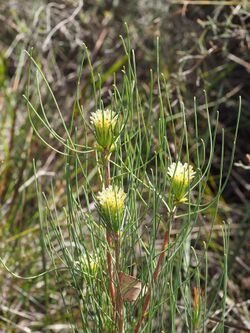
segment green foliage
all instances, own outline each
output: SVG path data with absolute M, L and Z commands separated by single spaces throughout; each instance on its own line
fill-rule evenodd
M 0 288 L 0 331 L 4 333 L 25 332 L 92 331 L 111 330 L 113 315 L 106 254 L 111 254 L 113 270 L 123 272 L 122 278 L 132 281 L 132 285 L 122 286 L 121 291 L 123 299 L 131 298 L 132 287 L 141 292 L 138 299 L 132 303 L 124 302 L 123 311 L 124 325 L 129 333 L 141 317 L 148 287 L 151 298 L 144 319 L 140 326 L 141 332 L 196 332 L 248 331 L 248 269 L 249 203 L 247 199 L 249 167 L 248 151 L 249 113 L 249 1 L 240 1 L 236 6 L 223 2 L 201 1 L 193 3 L 139 0 L 126 2 L 126 11 L 123 1 L 99 1 L 95 4 L 91 1 L 65 1 L 57 2 L 21 0 L 17 2 L 0 1 L 1 38 L 0 43 Z M 110 159 L 112 185 L 122 187 L 127 193 L 125 216 L 122 222 L 122 232 L 112 235 L 112 243 L 107 242 L 105 227 L 95 206 L 95 199 L 105 182 L 105 164 Z M 97 146 L 90 119 L 91 112 L 107 107 L 115 111 L 120 120 L 116 141 L 104 158 L 103 148 Z M 175 222 L 169 223 L 173 217 L 169 212 L 175 204 L 168 169 L 172 162 L 188 162 L 196 171 L 195 179 L 185 194 L 186 202 L 178 205 Z M 242 111 L 236 151 L 235 132 L 239 93 L 242 97 Z M 118 40 L 125 20 L 129 23 L 132 40 Z M 121 241 L 120 266 L 117 270 L 115 247 L 117 239 Z M 155 270 L 163 252 L 165 256 L 155 283 Z M 166 251 L 162 251 L 167 232 L 171 235 Z M 119 274 L 114 274 L 114 288 L 118 288 Z M 238 162 L 232 165 L 234 152 Z M 82 48 L 82 40 L 89 46 Z M 79 81 L 75 80 L 78 67 Z M 160 36 L 160 49 L 156 37 Z M 206 102 L 203 87 L 208 95 Z M 26 56 L 26 48 L 32 57 Z

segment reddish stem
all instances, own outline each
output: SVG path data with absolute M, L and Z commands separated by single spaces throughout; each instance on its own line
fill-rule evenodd
M 112 259 L 112 257 L 110 253 L 110 248 L 112 245 L 112 238 L 107 229 L 106 232 L 106 238 L 109 248 L 107 254 L 108 271 L 109 279 L 109 286 L 111 299 L 113 310 L 113 318 L 115 322 L 115 291 L 113 279 Z
M 109 286 L 111 299 L 113 311 L 113 319 L 115 323 L 116 312 L 115 305 L 115 291 L 113 279 L 112 259 L 111 252 L 110 254 L 110 249 L 112 246 L 112 237 L 107 228 L 106 231 L 106 238 L 108 246 L 107 255 L 108 270 L 109 280 Z M 103 161 L 105 161 L 105 187 L 107 188 L 110 184 L 110 162 L 108 156 L 109 152 L 105 150 L 103 153 Z
M 107 188 L 110 184 L 110 169 L 109 152 L 106 150 L 104 150 L 103 155 L 103 159 L 105 162 L 105 187 Z
M 167 247 L 169 237 L 169 233 L 167 230 L 165 233 L 160 255 L 154 272 L 153 275 L 153 279 L 152 283 L 155 283 L 159 274 L 160 270 L 161 267 L 164 259 L 166 247 Z M 147 309 L 149 305 L 150 301 L 150 293 L 151 291 L 149 286 L 146 296 L 145 297 L 145 298 L 142 311 L 142 314 L 134 329 L 134 333 L 138 333 L 139 331 L 139 329 L 146 315 Z
M 117 282 L 116 294 L 117 296 L 117 303 L 118 321 L 119 333 L 122 333 L 123 331 L 123 321 L 122 304 L 122 300 L 120 283 L 120 279 L 119 275 L 120 269 L 120 238 L 118 234 L 117 233 L 115 240 L 115 250 L 116 264 Z

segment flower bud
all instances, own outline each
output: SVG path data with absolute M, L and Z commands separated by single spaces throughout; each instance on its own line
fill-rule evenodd
M 109 109 L 104 110 L 98 109 L 97 111 L 92 113 L 90 118 L 91 124 L 92 124 L 94 128 L 94 132 L 98 145 L 104 149 L 110 149 L 110 148 L 113 144 L 116 137 L 116 128 L 118 116 L 117 114 Z
M 171 182 L 172 190 L 174 195 L 175 201 L 179 203 L 187 201 L 186 200 L 185 196 L 191 182 L 195 175 L 195 171 L 193 171 L 193 167 L 192 166 L 187 164 L 187 163 L 182 164 L 181 162 L 176 162 L 178 163 L 173 163 L 168 167 L 168 171 L 167 173 L 171 178 Z
M 92 275 L 90 276 L 95 277 L 96 276 L 99 269 L 99 265 L 96 257 L 89 256 L 88 258 L 85 256 L 78 259 L 80 260 L 76 262 L 83 274 L 87 276 Z

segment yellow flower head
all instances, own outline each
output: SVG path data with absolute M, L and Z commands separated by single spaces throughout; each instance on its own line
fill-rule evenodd
M 171 178 L 171 182 L 172 188 L 176 201 L 180 202 L 184 202 L 186 201 L 185 196 L 187 190 L 191 182 L 195 175 L 195 171 L 194 171 L 192 166 L 187 164 L 187 163 L 182 164 L 181 162 L 176 162 L 178 163 L 173 162 L 168 168 L 168 172 L 167 173 Z
M 112 187 L 111 185 L 99 193 L 97 197 L 99 203 L 98 205 L 101 216 L 103 221 L 108 228 L 117 233 L 119 231 L 120 227 L 123 217 L 125 207 L 125 203 L 126 195 L 124 191 L 116 186 Z
M 90 121 L 94 128 L 94 131 L 97 142 L 103 149 L 110 148 L 112 145 L 114 141 L 115 137 L 115 131 L 117 123 L 118 116 L 116 113 L 109 109 L 104 110 L 98 109 L 97 111 L 92 113 L 90 119 Z

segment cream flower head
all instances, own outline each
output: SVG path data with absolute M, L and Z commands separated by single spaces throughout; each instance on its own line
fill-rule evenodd
M 115 131 L 117 123 L 118 115 L 113 111 L 109 109 L 104 110 L 98 109 L 97 111 L 92 113 L 90 119 L 90 121 L 94 128 L 94 131 L 97 142 L 102 149 L 110 148 L 113 143 L 114 143 L 115 135 Z
M 109 229 L 116 233 L 119 231 L 121 223 L 123 218 L 125 206 L 126 193 L 120 188 L 116 186 L 112 187 L 110 184 L 110 186 L 98 193 L 97 197 L 98 201 L 98 205 L 101 217 L 103 221 Z
M 175 198 L 176 202 L 185 202 L 186 200 L 185 196 L 188 188 L 191 182 L 195 176 L 195 171 L 194 171 L 192 166 L 186 163 L 182 164 L 180 161 L 176 163 L 175 162 L 171 164 L 168 168 L 167 174 L 171 177 L 171 182 L 172 188 Z

